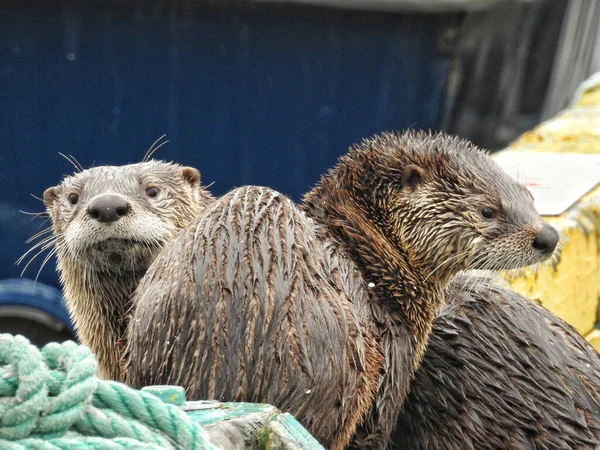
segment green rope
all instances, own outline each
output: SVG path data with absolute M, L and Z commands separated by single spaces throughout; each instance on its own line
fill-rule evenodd
M 0 333 L 0 448 L 4 450 L 23 450 L 27 449 L 56 450 L 104 449 L 108 450 L 215 449 L 209 442 L 205 430 L 199 425 L 191 421 L 179 407 L 166 404 L 152 394 L 134 390 L 120 383 L 100 380 L 96 377 L 97 363 L 89 349 L 71 342 L 47 344 L 41 351 L 23 337 Z

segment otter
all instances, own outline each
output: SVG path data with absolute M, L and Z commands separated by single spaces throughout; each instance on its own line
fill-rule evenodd
M 124 335 L 126 319 L 131 303 L 130 297 L 145 272 L 165 244 L 169 241 L 212 201 L 212 195 L 200 187 L 200 175 L 197 169 L 160 161 L 152 160 L 124 166 L 101 166 L 81 171 L 63 179 L 59 185 L 46 189 L 43 200 L 52 223 L 54 251 L 57 255 L 57 265 L 68 311 L 72 317 L 79 340 L 94 352 L 99 362 L 99 374 L 102 378 L 121 380 L 121 354 L 118 343 Z
M 392 438 L 393 448 L 410 450 L 563 449 L 600 449 L 600 356 L 583 337 L 569 325 L 541 306 L 510 290 L 494 284 L 493 280 L 461 275 L 450 283 L 447 294 L 448 303 L 440 309 L 434 321 L 427 348 L 400 413 Z
M 369 291 L 372 320 L 379 332 L 378 341 L 383 346 L 386 368 L 378 387 L 375 405 L 353 439 L 352 448 L 384 448 L 387 444 L 412 378 L 421 361 L 437 311 L 443 305 L 446 285 L 458 272 L 471 269 L 502 270 L 537 264 L 551 257 L 559 241 L 559 235 L 555 229 L 543 221 L 535 209 L 531 193 L 509 176 L 483 151 L 466 140 L 446 135 L 410 131 L 402 134 L 387 133 L 364 140 L 352 149 L 303 199 L 303 210 L 329 230 L 329 235 L 358 266 L 365 281 L 374 285 Z
M 537 215 L 530 192 L 502 171 L 485 153 L 468 142 L 442 134 L 408 133 L 385 133 L 354 146 L 305 198 L 302 211 L 281 194 L 266 188 L 246 187 L 229 192 L 195 220 L 154 261 L 134 294 L 134 310 L 128 333 L 127 382 L 135 387 L 163 383 L 184 385 L 192 398 L 268 402 L 294 414 L 326 447 L 339 449 L 349 444 L 361 448 L 385 448 L 410 384 L 422 357 L 448 282 L 457 272 L 468 269 L 502 269 L 536 264 L 552 256 L 558 241 L 558 233 Z M 368 413 L 363 405 L 376 395 Z M 384 358 L 382 368 L 378 354 L 380 345 Z M 375 384 L 372 379 L 377 369 L 381 372 Z M 370 345 L 373 335 L 378 345 Z
M 267 188 L 248 186 L 234 190 L 220 198 L 163 250 L 140 283 L 134 297 L 134 309 L 128 332 L 126 382 L 138 388 L 151 384 L 177 384 L 185 387 L 188 398 L 269 403 L 293 414 L 327 448 L 342 449 L 350 439 L 358 423 L 370 407 L 383 364 L 382 352 L 366 322 L 368 299 L 358 272 L 352 262 L 324 239 L 324 230 L 306 216 L 285 196 Z

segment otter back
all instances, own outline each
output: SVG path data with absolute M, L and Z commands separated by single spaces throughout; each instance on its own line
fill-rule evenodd
M 597 449 L 600 444 L 600 355 L 569 325 L 541 306 L 509 290 L 480 279 L 459 277 L 448 286 L 447 304 L 438 312 L 423 361 L 412 382 L 410 392 L 403 406 L 392 440 L 395 448 L 408 450 L 489 449 Z
M 320 229 L 281 194 L 265 188 L 245 187 L 231 192 L 220 199 L 185 230 L 155 261 L 138 287 L 134 300 L 135 312 L 129 328 L 127 382 L 136 387 L 152 384 L 175 384 L 185 386 L 190 398 L 232 401 L 267 402 L 293 414 L 313 435 L 329 448 L 344 448 L 371 403 L 382 363 L 380 350 L 363 321 L 367 297 L 353 264 L 338 254 L 334 245 L 323 238 Z

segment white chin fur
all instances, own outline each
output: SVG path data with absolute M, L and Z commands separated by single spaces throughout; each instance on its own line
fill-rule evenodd
M 155 244 L 163 242 L 169 238 L 174 231 L 172 226 L 154 217 L 149 216 L 142 220 L 138 220 L 134 218 L 122 219 L 114 223 L 106 224 L 91 221 L 74 221 L 70 224 L 65 233 L 65 244 L 69 252 L 74 255 L 80 255 L 88 249 L 108 239 L 121 239 L 135 241 L 142 243 Z

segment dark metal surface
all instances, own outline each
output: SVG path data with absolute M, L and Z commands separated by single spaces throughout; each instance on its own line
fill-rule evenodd
M 568 2 L 564 0 L 546 0 L 541 2 L 527 3 L 466 14 L 457 34 L 454 49 L 456 56 L 449 77 L 447 112 L 443 126 L 449 132 L 468 138 L 480 146 L 492 150 L 497 150 L 506 146 L 520 135 L 540 122 L 551 76 L 566 6 Z

